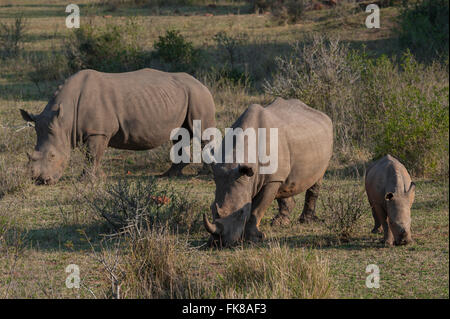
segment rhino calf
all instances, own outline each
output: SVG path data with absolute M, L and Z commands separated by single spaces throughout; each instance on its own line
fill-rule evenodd
M 29 157 L 29 165 L 34 179 L 45 184 L 52 184 L 58 181 L 67 165 L 71 149 L 81 144 L 86 144 L 88 161 L 93 164 L 92 174 L 101 174 L 100 161 L 107 147 L 130 150 L 145 150 L 152 149 L 168 141 L 172 130 L 181 127 L 186 128 L 192 136 L 194 120 L 201 120 L 204 128 L 215 127 L 215 105 L 209 90 L 196 79 L 185 73 L 169 73 L 151 69 L 144 69 L 136 71 L 121 73 L 105 73 L 92 70 L 83 70 L 68 78 L 40 114 L 36 115 L 20 110 L 25 121 L 34 122 L 37 135 L 37 141 L 34 152 Z M 179 175 L 186 163 L 173 164 L 166 175 Z
M 412 242 L 410 226 L 411 224 L 411 214 L 410 210 L 414 201 L 415 193 L 415 185 L 411 180 L 411 178 L 406 169 L 399 161 L 390 155 L 387 155 L 373 164 L 366 173 L 365 182 L 365 187 L 369 202 L 371 206 L 375 225 L 372 231 L 374 233 L 379 231 L 381 225 L 384 232 L 384 241 L 386 245 L 404 245 Z

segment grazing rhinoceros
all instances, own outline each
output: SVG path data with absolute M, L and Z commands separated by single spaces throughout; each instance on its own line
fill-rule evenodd
M 384 232 L 384 242 L 388 245 L 396 244 L 397 245 L 407 244 L 412 242 L 410 229 L 411 221 L 411 214 L 410 210 L 414 201 L 415 193 L 415 185 L 411 180 L 411 178 L 406 169 L 399 161 L 390 155 L 387 155 L 376 162 L 366 171 L 365 184 L 366 192 L 371 206 L 375 225 L 372 232 L 377 233 L 381 225 Z
M 83 70 L 68 78 L 51 99 L 40 115 L 33 115 L 21 109 L 22 117 L 27 121 L 34 122 L 37 135 L 35 150 L 29 157 L 32 177 L 43 183 L 48 184 L 56 182 L 61 176 L 69 158 L 70 150 L 80 144 L 86 144 L 89 162 L 93 162 L 93 173 L 103 173 L 99 168 L 100 160 L 107 146 L 120 149 L 135 150 L 146 150 L 154 148 L 169 140 L 172 129 L 180 127 L 186 128 L 192 134 L 193 120 L 201 120 L 204 128 L 215 127 L 215 105 L 209 90 L 196 79 L 185 73 L 168 73 L 150 69 L 143 69 L 138 71 L 123 73 L 104 73 L 91 70 Z M 172 165 L 166 175 L 178 174 L 186 164 L 181 163 Z
M 205 228 L 211 234 L 210 243 L 217 243 L 222 246 L 231 245 L 243 237 L 248 240 L 257 241 L 263 239 L 264 235 L 258 228 L 265 211 L 269 207 L 273 200 L 277 199 L 280 211 L 271 224 L 285 224 L 289 222 L 289 214 L 294 206 L 293 196 L 306 190 L 305 204 L 300 218 L 301 222 L 315 219 L 315 205 L 319 190 L 321 180 L 327 168 L 332 154 L 333 142 L 333 129 L 331 119 L 326 115 L 309 107 L 300 101 L 295 99 L 289 100 L 279 98 L 265 108 L 259 105 L 251 105 L 238 119 L 233 125 L 233 129 L 237 128 L 248 129 L 266 128 L 266 132 L 271 128 L 278 128 L 278 169 L 272 174 L 259 174 L 261 165 L 258 160 L 254 163 L 222 163 L 213 165 L 214 178 L 216 186 L 215 201 L 211 207 L 213 220 L 212 224 L 203 214 Z M 270 149 L 270 145 L 266 137 L 266 150 Z M 263 145 L 258 139 L 256 146 Z M 222 147 L 226 144 L 223 140 Z M 259 139 L 259 132 L 256 138 Z

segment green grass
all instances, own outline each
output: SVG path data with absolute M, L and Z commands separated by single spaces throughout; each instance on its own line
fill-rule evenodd
M 368 206 L 360 226 L 349 241 L 341 242 L 321 223 L 304 225 L 297 223 L 303 204 L 303 194 L 296 197 L 296 207 L 291 217 L 293 224 L 285 228 L 272 228 L 269 221 L 277 212 L 276 202 L 268 210 L 262 222 L 262 230 L 267 234 L 267 241 L 258 245 L 245 245 L 236 249 L 216 250 L 201 249 L 197 252 L 198 264 L 212 271 L 200 274 L 206 280 L 216 281 L 218 276 L 230 275 L 228 266 L 244 261 L 242 255 L 254 257 L 279 256 L 271 241 L 281 244 L 281 255 L 293 261 L 295 256 L 310 253 L 327 263 L 332 293 L 325 296 L 343 298 L 449 298 L 449 227 L 448 182 L 421 179 L 417 182 L 416 199 L 412 209 L 412 228 L 414 244 L 403 247 L 384 248 L 380 243 L 381 235 L 370 234 L 373 222 Z M 4 238 L 0 232 L 0 298 L 78 298 L 109 297 L 110 283 L 94 252 L 101 253 L 101 235 L 108 230 L 103 220 L 94 214 L 82 200 L 91 185 L 78 179 L 82 166 L 82 155 L 74 151 L 71 167 L 67 169 L 65 176 L 57 185 L 44 187 L 27 183 L 0 198 L 0 217 L 12 224 Z M 196 47 L 208 50 L 214 61 L 220 61 L 213 38 L 220 30 L 233 34 L 244 31 L 249 34 L 251 46 L 245 50 L 248 59 L 254 53 L 260 63 L 253 67 L 262 79 L 270 77 L 271 63 L 274 57 L 284 53 L 289 44 L 313 31 L 339 34 L 340 38 L 355 46 L 366 45 L 368 54 L 395 53 L 397 49 L 392 32 L 397 8 L 382 9 L 382 29 L 368 31 L 363 25 L 365 17 L 363 13 L 347 17 L 330 18 L 328 10 L 307 13 L 305 21 L 295 25 L 277 26 L 272 24 L 269 17 L 246 13 L 244 4 L 222 4 L 216 9 L 208 9 L 203 6 L 182 8 L 176 14 L 173 8 L 162 8 L 163 15 L 155 15 L 145 8 L 125 7 L 111 13 L 85 4 L 89 1 L 81 1 L 82 24 L 91 19 L 94 24 L 122 23 L 123 18 L 136 15 L 137 22 L 147 31 L 143 37 L 144 47 L 151 49 L 155 40 L 169 28 L 178 28 Z M 57 82 L 42 83 L 41 91 L 26 75 L 33 69 L 29 62 L 29 53 L 59 49 L 70 31 L 65 28 L 65 2 L 53 0 L 27 1 L 10 1 L 10 6 L 0 6 L 0 19 L 11 22 L 14 14 L 23 12 L 29 23 L 23 55 L 15 60 L 0 61 L 0 126 L 0 158 L 17 167 L 25 166 L 27 160 L 25 152 L 32 150 L 36 136 L 31 128 L 17 132 L 12 128 L 24 124 L 17 109 L 24 108 L 33 112 L 39 112 L 47 102 L 47 96 L 56 88 Z M 103 165 L 110 181 L 120 178 L 141 179 L 162 173 L 169 166 L 167 146 L 147 152 L 108 150 Z M 217 106 L 216 118 L 219 128 L 228 127 L 250 103 L 268 104 L 272 98 L 262 93 L 257 86 L 235 86 L 212 79 L 205 75 L 199 77 L 211 90 Z M 159 181 L 181 191 L 187 187 L 192 189 L 191 195 L 207 207 L 214 199 L 214 183 L 211 176 L 197 176 L 195 165 L 185 169 L 186 177 Z M 83 285 L 81 289 L 67 289 L 64 284 L 66 278 L 65 267 L 72 263 L 79 265 Z M 370 264 L 377 264 L 380 269 L 380 289 L 367 289 L 365 267 Z M 206 242 L 207 232 L 202 231 L 178 235 L 192 246 L 200 246 Z M 19 248 L 19 254 L 15 254 L 15 241 L 9 237 L 14 229 L 21 231 L 25 239 Z M 306 295 L 280 292 L 276 295 L 260 295 L 248 289 L 246 296 L 295 297 Z M 341 170 L 351 166 L 334 160 L 330 170 Z M 355 182 L 348 177 L 340 177 L 336 183 L 343 185 Z M 222 296 L 236 296 L 236 291 L 227 286 Z M 214 16 L 205 16 L 205 12 L 212 12 Z M 103 252 L 113 252 L 105 247 Z

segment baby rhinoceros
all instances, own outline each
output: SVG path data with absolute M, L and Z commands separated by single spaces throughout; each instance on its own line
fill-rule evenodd
M 410 226 L 411 226 L 411 207 L 414 201 L 415 193 L 415 185 L 411 180 L 411 178 L 406 169 L 398 160 L 390 155 L 387 155 L 373 164 L 366 173 L 365 182 L 365 186 L 369 202 L 371 206 L 375 225 L 372 231 L 374 233 L 378 232 L 381 224 L 384 232 L 384 241 L 386 245 L 404 245 L 412 242 Z

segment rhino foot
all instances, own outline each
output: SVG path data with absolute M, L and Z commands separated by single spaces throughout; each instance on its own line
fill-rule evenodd
M 180 171 L 182 170 L 177 170 L 169 169 L 169 170 L 162 174 L 161 177 L 170 177 L 168 178 L 183 176 L 182 172 Z
M 272 219 L 271 226 L 276 226 L 274 227 L 281 226 L 287 226 L 290 224 L 290 220 L 288 216 L 280 214 L 278 214 Z
M 374 227 L 371 231 L 371 233 L 376 234 L 382 233 L 382 229 L 379 227 Z
M 252 242 L 260 242 L 265 239 L 265 234 L 257 229 L 253 229 L 252 231 L 246 232 L 245 236 L 245 240 Z
M 301 223 L 303 223 L 316 222 L 321 220 L 315 215 L 316 214 L 312 211 L 308 211 L 303 213 L 302 213 L 299 219 L 300 224 Z
M 385 247 L 392 247 L 394 244 L 393 240 L 386 240 L 384 239 L 380 241 L 382 242 L 380 243 L 384 244 Z

